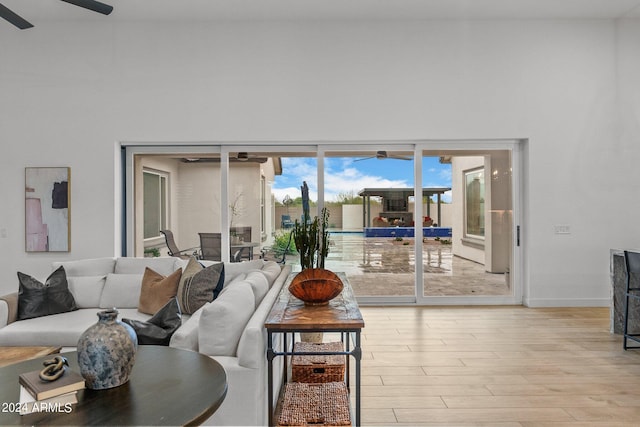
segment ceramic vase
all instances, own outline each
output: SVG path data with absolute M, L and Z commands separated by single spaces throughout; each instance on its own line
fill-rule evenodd
M 87 388 L 96 390 L 112 388 L 124 384 L 128 381 L 132 369 L 134 365 L 137 348 L 137 339 L 136 334 L 132 327 L 118 320 L 118 312 L 115 308 L 97 313 L 99 319 L 97 323 L 88 328 L 80 337 L 77 345 L 78 361 L 80 372 L 85 380 Z

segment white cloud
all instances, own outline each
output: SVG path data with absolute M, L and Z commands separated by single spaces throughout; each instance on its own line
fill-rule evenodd
M 359 170 L 353 163 L 353 159 L 336 159 L 326 158 L 325 163 L 326 172 L 325 177 L 325 197 L 328 201 L 336 199 L 339 194 L 356 193 L 364 188 L 403 188 L 412 187 L 414 183 L 401 179 L 392 179 Z M 311 200 L 317 200 L 317 163 L 315 158 L 282 158 L 284 175 L 276 178 L 276 182 L 272 191 L 278 201 L 282 201 L 286 195 L 294 199 L 301 196 L 299 185 L 305 180 L 309 187 L 309 192 Z M 444 170 L 432 168 L 428 171 L 438 183 L 434 182 L 426 185 L 437 187 L 447 186 L 442 182 L 450 182 L 451 175 L 448 167 Z M 447 201 L 451 200 L 450 192 L 443 194 L 443 200 Z M 382 166 L 379 173 L 384 174 Z

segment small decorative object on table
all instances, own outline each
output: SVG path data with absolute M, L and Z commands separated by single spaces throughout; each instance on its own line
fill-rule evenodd
M 302 271 L 293 278 L 289 288 L 291 294 L 303 301 L 308 305 L 325 305 L 332 299 L 339 295 L 343 288 L 342 282 L 336 274 L 324 268 L 326 257 L 329 251 L 329 238 L 328 225 L 329 211 L 324 207 L 321 212 L 321 218 L 316 217 L 311 221 L 309 210 L 308 188 L 306 182 L 303 182 L 302 190 L 303 208 L 303 219 L 302 224 L 296 220 L 292 231 L 295 244 L 300 256 L 300 263 Z
M 289 290 L 293 296 L 301 300 L 307 305 L 326 305 L 331 300 L 340 294 L 343 288 L 343 284 L 339 277 L 332 271 L 320 268 L 310 268 L 302 271 L 293 278 L 289 286 Z
M 137 349 L 137 337 L 132 327 L 117 320 L 118 312 L 115 308 L 97 313 L 99 321 L 84 332 L 78 342 L 77 349 L 80 372 L 86 381 L 87 387 L 91 389 L 106 389 L 116 387 L 127 382 L 135 361 L 135 357 Z
M 19 384 L 27 390 L 34 399 L 40 401 L 79 390 L 85 388 L 85 381 L 78 373 L 69 369 L 67 360 L 62 356 L 57 356 L 53 359 L 44 360 L 44 369 L 40 371 L 33 371 L 20 374 L 18 380 Z

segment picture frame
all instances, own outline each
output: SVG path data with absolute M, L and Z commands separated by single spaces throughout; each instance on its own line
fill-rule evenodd
M 25 167 L 25 252 L 69 252 L 71 248 L 70 220 L 71 204 L 70 192 L 71 172 L 70 167 Z

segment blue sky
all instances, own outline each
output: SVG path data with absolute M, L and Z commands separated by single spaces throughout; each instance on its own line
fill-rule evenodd
M 375 158 L 361 161 L 353 161 L 357 158 L 325 158 L 325 192 L 327 200 L 334 200 L 339 193 L 352 193 L 357 194 L 362 188 L 402 188 L 413 187 L 413 161 L 401 160 L 391 158 L 380 160 Z M 283 175 L 276 177 L 272 190 L 277 200 L 281 202 L 286 195 L 295 198 L 301 196 L 300 187 L 303 181 L 307 181 L 311 200 L 317 200 L 316 168 L 317 162 L 315 158 L 282 158 Z M 451 187 L 451 168 L 449 164 L 440 164 L 438 157 L 423 157 L 423 187 Z M 443 195 L 443 201 L 450 202 L 451 196 L 450 191 Z

